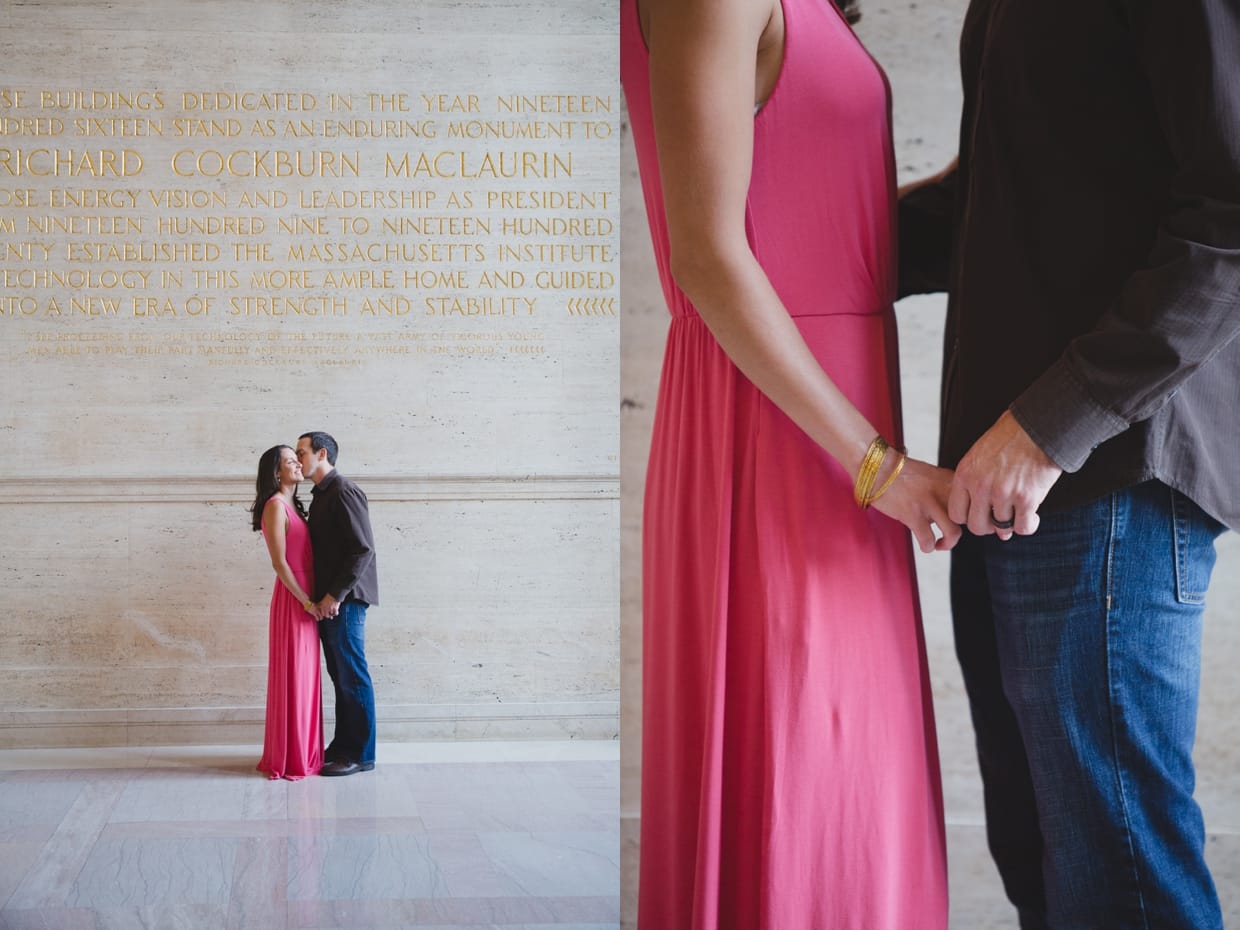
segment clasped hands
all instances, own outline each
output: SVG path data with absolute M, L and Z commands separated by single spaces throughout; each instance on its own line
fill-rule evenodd
M 1005 412 L 962 458 L 954 472 L 911 459 L 890 492 L 872 500 L 876 509 L 908 526 L 923 553 L 953 549 L 965 529 L 978 536 L 993 534 L 1004 541 L 1016 534 L 1031 535 L 1038 527 L 1037 509 L 1062 471 L 1032 440 L 1009 411 Z
M 995 534 L 1003 541 L 1015 535 L 1029 535 L 1035 532 L 1039 524 L 1037 509 L 1063 472 L 1029 436 L 1010 411 L 1005 411 L 990 429 L 978 439 L 958 464 L 951 485 L 947 506 L 950 519 L 977 536 Z
M 308 601 L 302 605 L 304 609 L 314 617 L 316 621 L 335 618 L 339 614 L 340 602 L 328 593 L 319 602 Z

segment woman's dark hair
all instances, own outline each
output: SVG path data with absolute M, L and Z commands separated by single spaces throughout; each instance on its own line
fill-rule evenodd
M 252 517 L 252 530 L 260 531 L 263 510 L 269 499 L 280 491 L 279 473 L 281 452 L 286 449 L 294 451 L 286 445 L 277 445 L 263 453 L 259 462 L 256 481 L 256 498 L 250 510 Z M 304 506 L 294 489 L 293 502 L 298 513 L 305 519 L 306 513 Z
M 835 0 L 836 4 L 839 8 L 848 22 L 854 25 L 861 19 L 860 0 Z

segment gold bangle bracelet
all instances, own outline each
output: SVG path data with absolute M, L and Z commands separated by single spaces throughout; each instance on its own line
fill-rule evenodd
M 904 466 L 907 459 L 907 455 L 905 449 L 898 449 L 898 459 L 891 474 L 884 482 L 863 504 L 863 508 L 867 508 L 881 497 L 894 483 L 900 474 Z
M 864 508 L 868 505 L 875 480 L 890 447 L 882 436 L 878 435 L 873 440 L 865 453 L 858 472 L 854 488 L 854 498 L 857 504 Z

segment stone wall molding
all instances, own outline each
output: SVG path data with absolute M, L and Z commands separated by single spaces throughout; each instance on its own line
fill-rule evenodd
M 26 477 L 0 478 L 0 504 L 103 503 L 249 503 L 253 496 L 253 478 L 236 476 L 171 478 L 166 475 L 132 475 L 100 478 Z M 619 478 L 614 475 L 511 475 L 489 476 L 466 475 L 402 476 L 345 472 L 365 490 L 369 498 L 376 501 L 619 500 Z M 303 496 L 309 496 L 310 483 L 303 486 Z

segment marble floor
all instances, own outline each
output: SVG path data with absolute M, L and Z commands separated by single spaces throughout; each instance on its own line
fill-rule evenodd
M 377 770 L 349 777 L 270 782 L 254 770 L 258 747 L 188 747 L 73 750 L 10 750 L 0 752 L 0 930 L 275 928 L 503 928 L 507 930 L 614 930 L 619 924 L 618 743 L 573 742 L 381 744 Z

